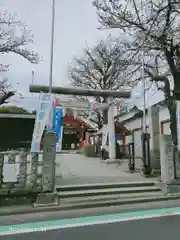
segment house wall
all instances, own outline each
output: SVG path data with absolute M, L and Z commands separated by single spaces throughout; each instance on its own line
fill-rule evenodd
M 135 148 L 135 158 L 142 157 L 142 146 L 141 142 L 142 124 L 142 119 L 143 118 L 139 117 L 135 119 L 131 118 L 139 111 L 133 111 L 135 112 L 128 113 L 119 118 L 119 122 L 124 122 L 125 126 L 127 129 L 132 131 L 132 135 L 130 136 L 126 136 L 126 144 L 127 144 L 133 140 L 134 140 Z M 159 133 L 162 134 L 170 134 L 169 123 L 169 113 L 167 108 L 163 106 L 159 108 L 159 127 L 160 129 Z M 147 116 L 146 114 L 147 131 L 152 135 L 151 130 L 152 132 L 152 129 L 150 111 L 149 110 Z
M 170 123 L 170 119 L 169 112 L 167 108 L 168 107 L 161 107 L 159 111 L 159 117 L 160 125 L 160 129 L 161 135 L 170 134 L 171 134 L 170 131 L 169 125 Z
M 141 117 L 137 117 L 137 118 L 130 120 L 132 119 L 127 120 L 124 122 L 125 126 L 128 130 L 132 131 L 132 135 L 128 136 L 126 136 L 126 144 L 127 144 L 132 141 L 134 141 L 135 153 L 135 157 L 137 158 L 141 158 L 142 156 L 142 144 L 141 140 L 142 128 L 142 119 Z M 149 117 L 148 115 L 146 116 L 147 130 L 148 130 L 149 121 Z M 131 116 L 129 113 L 129 117 L 131 117 L 135 115 L 138 111 L 135 111 L 133 115 L 131 112 Z M 125 119 L 125 118 L 119 118 L 120 123 L 122 120 L 120 119 Z M 127 119 L 128 119 L 127 117 L 126 115 L 126 120 Z

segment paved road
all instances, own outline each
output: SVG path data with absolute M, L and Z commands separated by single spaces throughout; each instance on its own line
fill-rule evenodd
M 0 226 L 28 223 L 50 221 L 66 219 L 77 218 L 108 215 L 111 214 L 116 214 L 130 212 L 128 213 L 147 210 L 156 209 L 160 209 L 175 208 L 179 206 L 180 206 L 180 204 L 179 200 L 174 200 L 170 201 L 156 202 L 148 203 L 144 203 L 128 205 L 114 206 L 105 207 L 88 209 L 81 209 L 66 211 L 62 211 L 44 212 L 42 208 L 42 212 L 36 213 L 23 214 L 15 215 L 0 216 Z
M 62 239 L 67 240 L 85 240 L 83 239 L 90 240 L 110 240 L 108 239 L 115 240 L 124 239 L 128 240 L 137 239 L 153 240 L 151 239 L 164 240 L 168 240 L 172 239 L 175 240 L 179 240 L 179 226 L 180 216 L 167 216 L 169 217 L 154 218 L 150 219 L 136 220 L 123 222 L 119 222 L 86 226 L 74 227 L 63 228 L 50 231 L 35 232 L 33 233 L 20 234 L 5 236 L 0 236 L 0 240 L 25 240 L 23 239 L 30 240 L 32 239 L 37 240 L 47 240 L 51 239 L 56 240 Z
M 56 174 L 57 176 L 56 180 L 56 184 L 72 184 L 91 183 L 106 182 L 129 181 L 135 181 L 144 180 L 140 173 L 136 173 L 130 174 L 128 171 L 128 160 L 123 160 L 125 161 L 118 165 L 116 164 L 107 164 L 103 162 L 98 158 L 88 158 L 82 155 L 74 154 L 59 154 L 56 160 L 57 165 L 56 170 Z M 140 164 L 140 160 L 138 160 L 138 167 Z M 59 174 L 62 177 L 58 177 Z

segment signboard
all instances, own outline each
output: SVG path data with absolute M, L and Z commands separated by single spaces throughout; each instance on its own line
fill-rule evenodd
M 52 126 L 52 130 L 55 132 L 56 138 L 56 151 L 60 151 L 61 149 L 61 144 L 62 140 L 61 142 L 63 127 L 63 109 L 61 108 L 53 108 Z
M 18 181 L 19 167 L 18 165 L 20 165 L 15 163 L 13 164 L 4 164 L 3 167 L 3 183 L 16 183 Z
M 42 135 L 44 131 L 46 125 L 48 124 L 50 112 L 51 112 L 52 106 L 54 100 L 54 96 L 52 94 L 48 93 L 41 93 L 40 96 L 39 103 L 37 111 L 36 119 L 35 124 L 33 135 L 32 143 L 31 148 L 31 152 L 39 152 L 40 150 L 40 143 Z

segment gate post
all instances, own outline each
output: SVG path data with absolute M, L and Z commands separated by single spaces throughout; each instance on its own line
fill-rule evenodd
M 135 172 L 135 155 L 134 146 L 134 142 L 132 142 L 128 144 L 129 156 L 129 169 L 131 173 Z
M 43 155 L 42 174 L 42 184 L 43 192 L 52 192 L 54 191 L 55 183 L 55 169 L 56 151 L 56 137 L 54 132 L 50 130 L 46 131 L 46 132 L 44 136 L 43 143 Z
M 150 134 L 148 133 L 142 133 L 141 139 L 142 141 L 142 151 L 143 167 L 143 173 L 145 177 L 147 177 L 151 175 L 151 169 L 150 154 Z
M 3 180 L 3 172 L 4 158 L 4 154 L 2 153 L 0 153 L 0 190 L 2 188 Z

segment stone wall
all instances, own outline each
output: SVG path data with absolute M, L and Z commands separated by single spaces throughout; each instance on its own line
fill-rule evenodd
M 32 154 L 23 149 L 20 151 L 14 151 L 0 152 L 0 191 L 3 189 L 30 189 L 32 188 L 41 189 L 42 185 L 42 154 L 38 154 L 32 153 Z
M 56 155 L 55 142 L 55 137 L 53 132 L 48 131 L 45 136 L 43 153 L 31 153 L 25 149 L 14 151 L 0 152 L 0 206 L 4 204 L 2 203 L 3 199 L 12 198 L 21 197 L 22 199 L 31 198 L 34 202 L 38 193 L 47 192 L 53 192 L 55 183 L 55 159 Z M 22 201 L 18 200 L 19 204 Z

